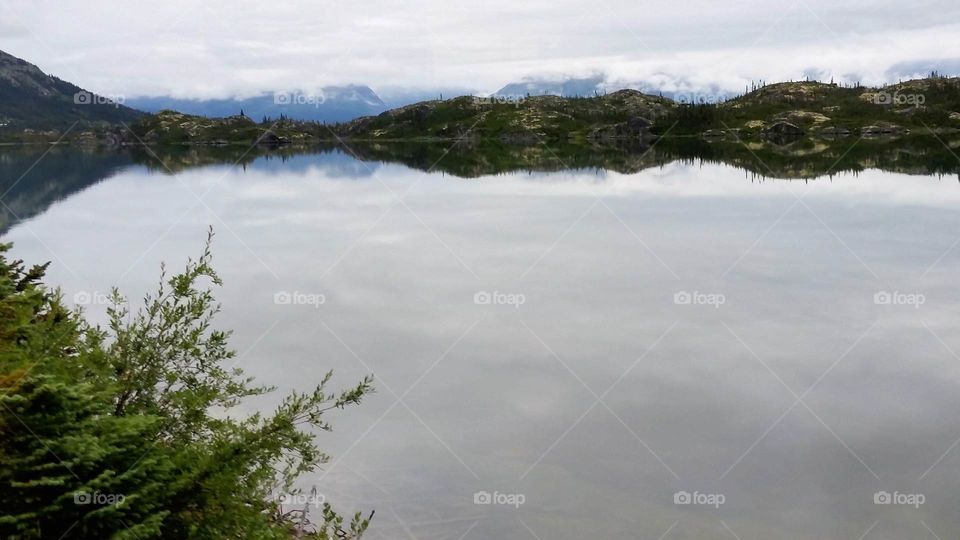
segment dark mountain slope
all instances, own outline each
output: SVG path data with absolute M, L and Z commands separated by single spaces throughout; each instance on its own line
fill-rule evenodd
M 25 129 L 64 129 L 78 121 L 81 128 L 99 124 L 135 121 L 142 113 L 86 91 L 75 85 L 44 73 L 36 66 L 0 50 L 0 128 L 6 132 L 19 132 Z
M 80 150 L 64 147 L 48 147 L 36 145 L 5 147 L 0 157 L 0 194 L 4 203 L 0 207 L 0 235 L 5 234 L 14 223 L 28 219 L 43 212 L 54 203 L 67 198 L 108 177 L 114 175 L 133 163 L 132 154 L 120 150 L 87 148 Z

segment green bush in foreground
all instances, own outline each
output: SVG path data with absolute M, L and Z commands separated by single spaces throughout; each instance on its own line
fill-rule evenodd
M 271 391 L 223 364 L 236 354 L 228 346 L 229 333 L 211 328 L 219 308 L 208 286 L 221 284 L 211 265 L 210 238 L 200 259 L 188 262 L 183 272 L 167 278 L 164 272 L 156 292 L 146 297 L 144 307 L 131 314 L 116 290 L 108 330 L 93 327 L 62 304 L 59 293 L 42 284 L 46 265 L 29 268 L 6 257 L 10 245 L 0 245 L 0 538 L 105 538 L 128 539 L 167 538 L 359 538 L 372 518 L 358 513 L 347 523 L 325 503 L 315 526 L 308 521 L 305 509 L 281 507 L 276 494 L 292 492 L 295 478 L 329 460 L 316 446 L 310 428 L 331 429 L 322 416 L 329 410 L 359 403 L 372 389 L 370 376 L 341 394 L 328 394 L 329 372 L 314 392 L 289 394 L 271 414 L 236 418 L 228 413 L 242 399 Z

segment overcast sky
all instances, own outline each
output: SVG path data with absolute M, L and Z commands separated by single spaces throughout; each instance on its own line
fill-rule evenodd
M 939 69 L 956 74 L 960 71 L 960 3 L 956 0 L 903 1 L 797 0 L 586 0 L 579 2 L 548 0 L 405 1 L 397 0 L 206 0 L 200 1 L 0 0 L 0 49 L 37 64 L 47 72 L 104 95 L 169 95 L 199 98 L 245 96 L 267 91 L 312 89 L 332 84 L 363 83 L 382 93 L 395 88 L 468 88 L 485 93 L 528 76 L 555 78 L 603 73 L 608 81 L 662 86 L 664 90 L 742 90 L 747 81 L 800 79 L 808 75 L 874 84 Z

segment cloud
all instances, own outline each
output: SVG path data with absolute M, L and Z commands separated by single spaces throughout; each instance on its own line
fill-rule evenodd
M 740 90 L 751 80 L 798 79 L 812 73 L 841 80 L 856 75 L 868 83 L 884 82 L 916 63 L 917 67 L 936 59 L 960 58 L 959 25 L 942 22 L 960 19 L 960 5 L 950 0 L 932 0 L 920 7 L 890 0 L 875 0 L 867 10 L 861 3 L 802 0 L 787 7 L 759 0 L 722 3 L 711 0 L 601 0 L 597 2 L 489 0 L 485 2 L 371 0 L 363 2 L 296 0 L 271 3 L 231 0 L 146 2 L 118 4 L 108 0 L 4 0 L 8 11 L 31 35 L 10 36 L 0 24 L 0 48 L 34 62 L 47 71 L 99 92 L 129 95 L 169 95 L 194 98 L 245 97 L 267 91 L 356 83 L 395 88 L 470 88 L 487 93 L 528 76 L 561 75 L 585 77 L 602 71 L 609 81 L 640 81 L 652 85 Z M 955 72 L 959 66 L 946 62 L 944 71 Z
M 891 79 L 898 78 L 907 79 L 927 75 L 934 71 L 944 74 L 956 74 L 960 73 L 960 57 L 954 58 L 929 58 L 899 62 L 889 68 L 886 73 L 887 78 Z
M 27 28 L 13 22 L 4 20 L 5 21 L 0 21 L 0 40 L 19 40 L 30 37 Z

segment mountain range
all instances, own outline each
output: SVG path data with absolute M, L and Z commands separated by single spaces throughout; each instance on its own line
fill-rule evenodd
M 243 113 L 247 117 L 259 120 L 265 118 L 275 119 L 283 117 L 297 120 L 333 123 L 347 122 L 361 117 L 378 115 L 386 111 L 415 103 L 465 95 L 484 95 L 468 88 L 440 88 L 434 89 L 386 88 L 382 96 L 368 86 L 356 84 L 325 87 L 311 91 L 265 92 L 250 98 L 194 99 L 167 96 L 115 97 L 100 96 L 53 76 L 46 74 L 33 64 L 0 51 L 0 135 L 3 131 L 29 129 L 63 129 L 77 122 L 87 126 L 105 123 L 132 122 L 141 116 L 141 111 L 152 113 L 168 110 L 211 118 L 223 118 Z M 716 88 L 698 92 L 663 91 L 642 83 L 614 81 L 604 74 L 599 73 L 584 77 L 528 77 L 505 85 L 489 96 L 513 100 L 533 96 L 589 97 L 629 89 L 669 98 L 681 102 L 702 101 L 720 93 Z M 690 87 L 685 81 L 677 81 L 670 88 Z
M 308 92 L 302 91 L 273 92 L 243 99 L 221 99 L 201 100 L 166 97 L 140 97 L 127 99 L 126 104 L 144 111 L 154 113 L 163 110 L 174 110 L 188 114 L 212 117 L 226 117 L 242 113 L 253 118 L 278 118 L 282 116 L 294 119 L 330 123 L 347 121 L 358 117 L 378 114 L 388 109 L 388 105 L 369 86 L 349 85 L 345 86 L 331 86 Z
M 603 92 L 604 76 L 599 75 L 583 78 L 560 78 L 556 79 L 534 78 L 526 78 L 518 82 L 514 82 L 506 85 L 497 91 L 493 95 L 497 97 L 508 98 L 522 98 L 528 96 L 552 95 L 566 97 L 589 97 Z M 624 88 L 617 88 L 613 90 L 626 89 Z
M 217 99 L 187 99 L 162 96 L 128 98 L 126 104 L 140 110 L 153 113 L 163 110 L 175 110 L 187 114 L 211 117 L 225 117 L 238 114 L 242 110 L 245 115 L 256 119 L 285 117 L 297 120 L 333 123 L 350 121 L 361 117 L 377 115 L 388 110 L 420 102 L 466 95 L 478 95 L 478 90 L 462 87 L 442 87 L 427 89 L 387 87 L 378 92 L 368 86 L 355 84 L 342 86 L 327 86 L 313 92 L 265 92 L 257 96 L 240 99 L 235 98 Z
M 504 86 L 491 95 L 506 99 L 521 99 L 526 97 L 550 95 L 564 97 L 589 97 L 607 94 L 623 90 L 635 90 L 643 93 L 667 98 L 680 103 L 719 103 L 740 94 L 723 89 L 719 85 L 695 83 L 682 77 L 672 77 L 657 85 L 645 82 L 614 79 L 603 73 L 598 73 L 587 77 L 527 77 Z
M 446 88 L 425 90 L 405 88 L 387 88 L 386 98 L 367 86 L 358 84 L 325 87 L 312 91 L 263 92 L 259 95 L 244 98 L 194 99 L 165 96 L 101 96 L 46 73 L 30 62 L 0 51 L 0 135 L 13 132 L 21 133 L 23 129 L 63 131 L 77 122 L 84 128 L 105 124 L 130 123 L 143 116 L 143 112 L 154 113 L 164 110 L 174 110 L 192 115 L 220 118 L 236 115 L 242 111 L 246 116 L 258 119 L 284 117 L 299 120 L 332 123 L 349 121 L 359 117 L 379 114 L 389 109 L 420 101 L 470 93 L 470 89 Z
M 163 96 L 128 98 L 125 103 L 133 108 L 152 113 L 167 110 L 208 117 L 225 117 L 243 113 L 254 119 L 284 117 L 301 120 L 329 123 L 344 122 L 367 116 L 373 116 L 389 110 L 420 102 L 469 95 L 482 95 L 478 90 L 466 88 L 445 88 L 425 90 L 413 89 L 390 89 L 383 97 L 369 86 L 359 85 L 325 87 L 312 92 L 266 92 L 254 97 L 239 99 L 188 99 Z M 640 85 L 608 85 L 603 74 L 584 78 L 526 78 L 506 85 L 490 96 L 506 99 L 518 99 L 530 96 L 552 95 L 566 97 L 587 97 L 623 89 L 640 89 Z

